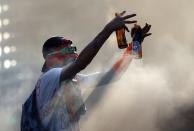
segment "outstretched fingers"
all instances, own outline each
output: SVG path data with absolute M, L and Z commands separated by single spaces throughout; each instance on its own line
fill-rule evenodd
M 148 33 L 144 35 L 144 38 L 151 35 L 153 33 Z
M 130 14 L 132 15 L 127 15 L 121 18 L 124 20 L 131 18 L 136 16 L 136 14 Z
M 119 16 L 123 16 L 126 12 L 127 11 L 122 11 L 124 12 L 119 13 Z
M 151 25 L 147 25 L 147 31 L 149 31 L 151 27 Z
M 150 25 L 146 23 L 147 24 L 143 27 L 143 31 L 146 33 L 149 32 L 149 31 L 151 27 L 151 25 Z
M 120 13 L 115 13 L 116 16 L 120 16 L 120 17 L 124 15 L 126 12 L 127 11 L 123 11 Z
M 130 24 L 137 23 L 137 20 L 126 20 L 133 17 L 137 15 L 135 14 L 130 14 L 132 15 L 127 15 L 123 17 L 122 18 L 125 24 Z
M 138 22 L 135 20 L 131 21 L 124 21 L 125 24 L 129 24 L 136 23 Z
M 120 21 L 120 25 L 121 23 L 123 27 L 124 25 L 125 30 L 129 32 L 129 30 L 127 26 L 124 24 L 130 24 L 137 23 L 137 21 L 135 20 L 130 20 L 128 19 L 136 16 L 136 14 L 124 15 L 126 12 L 127 11 L 124 11 L 120 13 L 115 13 L 116 17 L 116 19 L 119 23 Z
M 150 33 L 148 33 L 151 27 L 152 26 L 146 23 L 142 30 L 142 33 L 144 37 L 146 37 L 150 35 L 152 34 Z

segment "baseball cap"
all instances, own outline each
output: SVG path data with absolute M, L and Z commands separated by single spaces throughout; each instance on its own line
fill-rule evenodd
M 68 40 L 63 37 L 57 36 L 53 36 L 55 37 L 52 37 L 45 41 L 42 48 L 42 51 L 44 59 L 45 59 L 48 54 L 54 52 L 50 49 L 57 47 L 59 47 L 63 46 L 64 47 L 70 45 L 68 44 L 72 44 L 72 41 L 70 40 Z

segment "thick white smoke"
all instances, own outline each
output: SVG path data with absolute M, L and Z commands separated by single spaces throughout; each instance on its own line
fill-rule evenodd
M 55 0 L 57 1 L 47 0 L 37 2 L 31 1 L 10 1 L 10 10 L 12 11 L 12 31 L 15 31 L 19 34 L 15 34 L 16 41 L 9 41 L 17 45 L 21 53 L 17 56 L 20 60 L 22 64 L 18 63 L 21 67 L 21 75 L 29 77 L 15 88 L 0 88 L 0 130 L 6 130 L 8 131 L 19 130 L 19 124 L 22 104 L 28 96 L 34 85 L 34 79 L 38 79 L 39 70 L 43 61 L 41 53 L 42 43 L 49 37 L 53 35 L 63 35 L 73 40 L 78 47 L 78 52 L 102 29 L 106 22 L 112 18 L 115 12 L 126 10 L 137 14 L 137 20 L 142 26 L 147 22 L 152 25 L 151 31 L 153 35 L 145 40 L 143 44 L 143 65 L 134 60 L 128 69 L 119 81 L 109 85 L 100 102 L 96 105 L 94 109 L 88 112 L 81 122 L 81 129 L 85 131 L 96 131 L 100 130 L 105 131 L 114 131 L 118 130 L 131 131 L 159 131 L 168 126 L 168 120 L 175 118 L 180 111 L 192 107 L 194 92 L 194 70 L 193 72 L 194 63 L 193 59 L 194 39 L 193 37 L 194 31 L 192 24 L 194 20 L 193 16 L 194 12 L 193 6 L 194 2 L 191 0 L 162 0 L 124 0 L 120 1 L 116 0 L 97 1 L 86 0 L 74 2 L 69 0 L 65 1 Z M 107 68 L 107 62 L 115 63 L 109 59 L 118 52 L 114 33 L 104 46 L 85 72 L 93 72 L 93 70 Z M 10 74 L 7 80 L 11 79 L 14 75 Z M 22 14 L 15 19 L 13 16 L 18 14 Z M 15 80 L 19 81 L 20 76 L 16 76 Z M 36 61 L 30 61 L 32 57 Z M 1 81 L 3 81 L 3 76 L 1 76 Z M 32 72 L 37 69 L 37 72 Z M 184 125 L 179 128 L 184 128 Z
M 165 35 L 158 40 L 155 44 L 157 50 L 157 54 L 161 55 L 158 61 L 159 64 L 142 64 L 142 61 L 138 60 L 133 60 L 129 68 L 120 81 L 115 84 L 110 85 L 109 90 L 105 93 L 103 98 L 99 104 L 95 108 L 83 123 L 83 130 L 108 130 L 112 131 L 121 130 L 130 130 L 137 131 L 141 130 L 152 131 L 159 131 L 163 129 L 169 128 L 173 125 L 170 125 L 172 121 L 168 122 L 167 120 L 172 119 L 178 114 L 183 112 L 179 112 L 179 110 L 187 110 L 191 106 L 194 99 L 193 85 L 194 83 L 194 71 L 191 70 L 194 64 L 194 61 L 192 61 L 193 55 L 189 45 L 184 45 L 175 40 L 171 35 Z M 183 117 L 184 118 L 180 118 L 179 122 L 174 124 L 171 130 L 180 130 L 186 129 L 188 123 L 179 126 L 183 120 L 182 119 L 188 119 Z
M 115 10 L 119 8 L 116 4 L 120 4 L 124 7 L 128 6 L 135 10 L 138 10 L 138 15 L 140 11 L 140 22 L 141 26 L 146 22 L 151 22 L 152 26 L 151 32 L 154 34 L 151 37 L 144 41 L 143 46 L 144 64 L 141 64 L 136 61 L 133 61 L 129 68 L 120 81 L 115 84 L 110 85 L 110 86 L 100 102 L 89 114 L 82 122 L 82 130 L 107 130 L 112 131 L 121 130 L 130 131 L 128 130 L 137 131 L 141 130 L 150 131 L 160 131 L 167 130 L 171 131 L 184 130 L 192 130 L 194 129 L 192 125 L 193 121 L 192 112 L 193 110 L 194 90 L 193 86 L 194 82 L 194 76 L 193 65 L 194 67 L 193 38 L 192 36 L 194 31 L 191 25 L 194 20 L 191 16 L 193 14 L 193 10 L 190 5 L 192 1 L 158 1 L 149 0 L 151 1 L 132 1 L 127 4 L 114 2 L 110 1 L 111 5 L 115 7 Z

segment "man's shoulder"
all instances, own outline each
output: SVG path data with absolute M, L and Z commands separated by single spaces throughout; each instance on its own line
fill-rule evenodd
M 50 83 L 55 81 L 59 81 L 61 72 L 62 70 L 62 68 L 53 68 L 51 69 L 46 72 L 42 74 L 40 75 L 42 76 L 40 76 L 38 81 L 42 81 L 40 82 L 42 86 L 42 83 L 48 83 L 49 82 Z
M 41 75 L 41 77 L 43 77 L 53 75 L 59 75 L 61 72 L 63 68 L 52 68 L 50 69 L 46 72 Z

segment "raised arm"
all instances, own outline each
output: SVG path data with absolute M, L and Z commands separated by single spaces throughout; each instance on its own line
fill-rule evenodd
M 108 38 L 112 33 L 114 31 L 120 28 L 126 28 L 125 24 L 135 23 L 137 21 L 128 21 L 128 19 L 135 16 L 135 14 L 130 14 L 132 15 L 127 15 L 122 17 L 118 16 L 116 17 L 106 25 L 102 31 L 84 48 L 78 57 L 76 61 L 72 63 L 67 67 L 63 69 L 61 74 L 60 81 L 63 81 L 68 79 L 72 79 L 77 73 L 86 68 L 86 67 L 92 60 L 95 57 L 99 50 Z
M 119 74 L 120 76 L 121 72 L 122 72 L 127 68 L 130 63 L 132 59 L 131 55 L 130 57 L 131 50 L 131 46 L 129 46 L 129 47 L 125 49 L 121 55 L 109 70 L 101 72 L 97 72 L 85 75 L 86 74 L 80 74 L 76 75 L 77 79 L 81 82 L 84 83 L 90 81 L 98 81 L 96 87 L 105 85 L 110 83 L 112 79 L 117 75 L 115 74 Z M 121 71 L 122 69 L 123 71 Z

